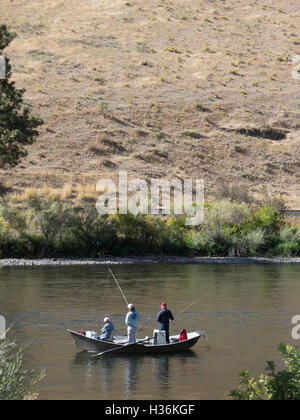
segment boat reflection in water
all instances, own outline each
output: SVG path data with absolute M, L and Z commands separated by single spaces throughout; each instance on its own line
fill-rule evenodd
M 107 394 L 112 393 L 114 389 L 123 387 L 126 397 L 131 398 L 137 390 L 145 389 L 145 399 L 147 399 L 147 387 L 150 383 L 159 389 L 169 389 L 173 375 L 184 375 L 187 359 L 199 359 L 198 354 L 191 350 L 182 353 L 149 355 L 121 355 L 117 357 L 108 355 L 99 359 L 95 358 L 91 358 L 87 352 L 81 352 L 76 354 L 72 364 L 74 368 L 81 367 L 81 386 L 84 382 L 82 375 L 82 367 L 86 366 L 85 386 L 91 389 L 100 378 L 100 383 L 101 391 Z
M 107 357 L 100 360 L 99 359 L 91 358 L 90 354 L 86 352 L 81 352 L 76 354 L 74 358 L 72 363 L 72 367 L 76 368 L 80 368 L 80 372 L 81 384 L 84 385 L 84 378 L 82 374 L 84 372 L 86 373 L 85 378 L 85 386 L 88 388 L 93 388 L 96 381 L 97 383 L 100 375 L 101 380 L 101 390 L 108 392 L 112 391 L 114 383 L 115 375 L 119 368 L 116 367 L 117 359 L 113 357 Z
M 169 387 L 170 370 L 169 355 L 159 355 L 154 358 L 155 370 L 158 386 L 165 389 Z
M 139 364 L 137 358 L 126 357 L 125 366 L 124 382 L 125 386 L 125 390 L 128 397 L 129 397 L 131 392 L 135 390 L 137 386 L 139 378 L 138 375 L 138 366 Z
M 172 374 L 178 376 L 184 375 L 186 366 L 187 359 L 199 359 L 198 354 L 191 350 L 188 351 L 181 354 L 162 354 L 153 356 L 153 361 L 155 365 L 155 372 L 158 386 L 163 389 L 168 389 L 172 378 L 171 377 Z

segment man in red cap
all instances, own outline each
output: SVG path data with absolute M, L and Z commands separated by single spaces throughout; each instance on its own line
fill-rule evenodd
M 164 301 L 162 304 L 161 302 L 161 311 L 158 313 L 157 318 L 157 322 L 159 322 L 159 330 L 164 330 L 166 333 L 166 341 L 168 345 L 169 343 L 169 326 L 170 320 L 174 321 L 174 318 L 171 311 L 168 308 L 167 310 L 167 305 Z

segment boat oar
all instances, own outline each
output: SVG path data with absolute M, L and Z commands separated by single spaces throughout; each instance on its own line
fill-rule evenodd
M 128 345 L 123 345 L 120 347 L 116 347 L 112 349 L 107 350 L 103 352 L 101 352 L 95 355 L 90 356 L 93 357 L 97 357 L 107 353 L 122 349 L 126 347 L 127 348 L 134 345 L 137 345 L 144 342 L 149 340 L 149 338 L 147 338 L 145 339 L 134 343 L 126 344 Z
M 6 328 L 8 329 L 3 333 L 4 334 L 0 336 L 0 339 L 4 339 L 6 335 L 11 329 L 15 323 L 15 322 L 8 327 L 10 328 Z

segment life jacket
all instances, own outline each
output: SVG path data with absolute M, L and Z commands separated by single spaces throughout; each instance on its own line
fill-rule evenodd
M 188 339 L 186 329 L 182 329 L 180 336 L 179 342 L 181 342 Z

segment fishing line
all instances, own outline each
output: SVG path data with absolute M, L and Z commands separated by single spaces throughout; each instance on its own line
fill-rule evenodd
M 208 343 L 208 344 L 210 348 L 210 342 L 208 338 L 207 333 L 205 333 L 205 337 Z
M 109 272 L 107 272 L 107 276 L 106 281 L 104 292 L 102 295 L 103 302 L 104 302 L 106 297 L 109 281 Z
M 105 285 L 104 292 L 102 293 L 100 302 L 103 303 L 105 302 L 105 300 L 107 293 L 109 282 L 109 272 L 107 272 L 106 284 Z M 97 326 L 98 328 L 98 324 L 97 322 Z

